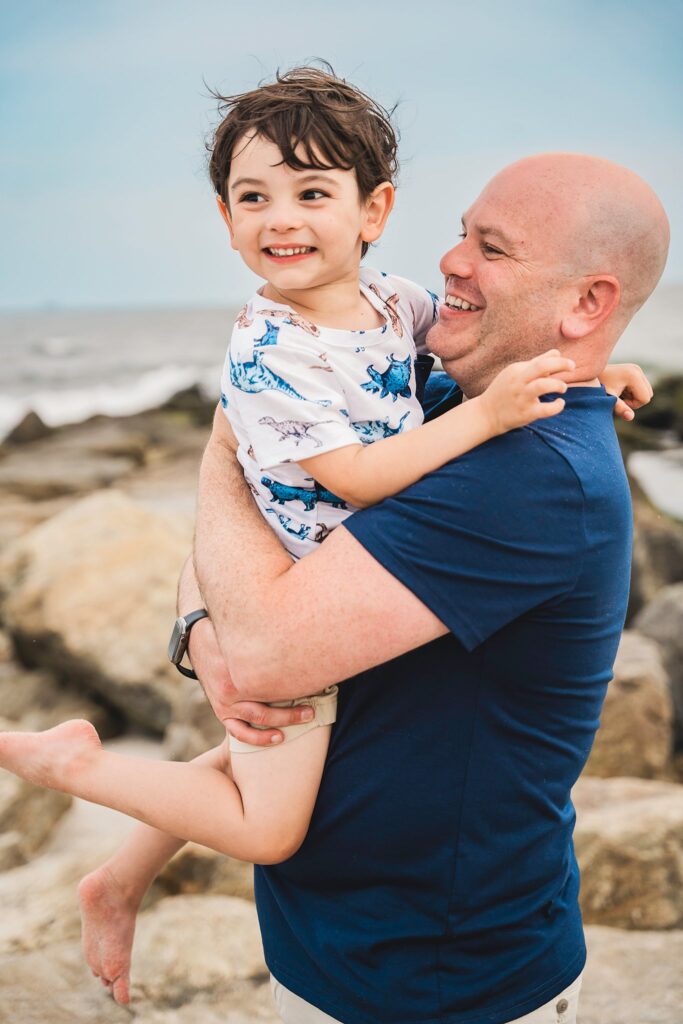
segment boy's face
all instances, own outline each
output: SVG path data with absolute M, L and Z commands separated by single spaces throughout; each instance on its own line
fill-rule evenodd
M 361 201 L 355 172 L 342 170 L 295 170 L 284 164 L 278 147 L 258 134 L 239 139 L 232 157 L 228 186 L 229 209 L 221 209 L 230 230 L 232 244 L 252 271 L 269 282 L 278 290 L 287 294 L 336 282 L 358 273 L 362 242 L 375 240 L 381 233 L 386 215 L 378 228 L 371 201 Z

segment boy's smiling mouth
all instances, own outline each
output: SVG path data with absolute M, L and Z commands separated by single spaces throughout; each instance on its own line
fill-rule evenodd
M 285 260 L 290 261 L 300 259 L 310 255 L 316 251 L 315 247 L 299 246 L 279 247 L 271 246 L 265 247 L 262 251 L 270 258 L 280 261 Z

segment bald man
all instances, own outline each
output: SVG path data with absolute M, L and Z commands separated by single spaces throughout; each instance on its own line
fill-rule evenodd
M 256 869 L 257 907 L 277 1005 L 285 1024 L 505 1024 L 574 1023 L 585 950 L 578 900 L 578 871 L 571 841 L 575 815 L 569 794 L 590 752 L 626 611 L 631 541 L 629 493 L 613 425 L 613 401 L 597 380 L 623 328 L 656 285 L 669 243 L 666 217 L 655 195 L 636 175 L 605 160 L 557 153 L 524 160 L 498 174 L 464 215 L 461 241 L 442 258 L 446 297 L 428 344 L 468 397 L 479 394 L 504 364 L 557 348 L 576 362 L 563 413 L 497 437 L 392 498 L 351 517 L 311 555 L 293 564 L 255 507 L 219 418 L 202 467 L 201 498 L 205 514 L 197 532 L 195 562 L 203 599 L 190 569 L 181 580 L 180 613 L 207 605 L 211 615 L 193 628 L 190 655 L 219 719 L 235 718 L 231 730 L 239 739 L 264 744 L 280 738 L 273 728 L 256 734 L 245 722 L 277 726 L 296 720 L 303 711 L 261 707 L 252 702 L 300 697 L 342 680 L 338 717 L 311 827 L 302 848 L 284 864 Z M 159 864 L 172 849 L 159 837 Z M 140 834 L 152 849 L 150 830 Z

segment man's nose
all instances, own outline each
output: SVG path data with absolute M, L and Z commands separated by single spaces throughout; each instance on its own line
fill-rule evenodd
M 440 270 L 444 277 L 452 276 L 462 278 L 470 278 L 473 274 L 473 260 L 466 244 L 467 240 L 463 239 L 461 242 L 445 253 L 440 262 Z

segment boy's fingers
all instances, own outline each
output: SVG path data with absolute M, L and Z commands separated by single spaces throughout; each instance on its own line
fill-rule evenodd
M 558 378 L 543 377 L 530 381 L 528 386 L 531 393 L 537 396 L 556 392 L 562 394 L 566 392 L 568 386 L 565 381 Z
M 622 419 L 629 421 L 635 419 L 635 414 L 629 404 L 622 399 L 618 398 L 614 408 L 614 414 Z
M 565 400 L 561 398 L 558 398 L 551 402 L 545 402 L 540 404 L 537 418 L 547 418 L 559 414 L 565 407 Z
M 575 362 L 563 356 L 556 350 L 534 358 L 527 363 L 528 379 L 532 379 L 539 376 L 546 376 L 551 374 L 569 372 L 575 368 Z

